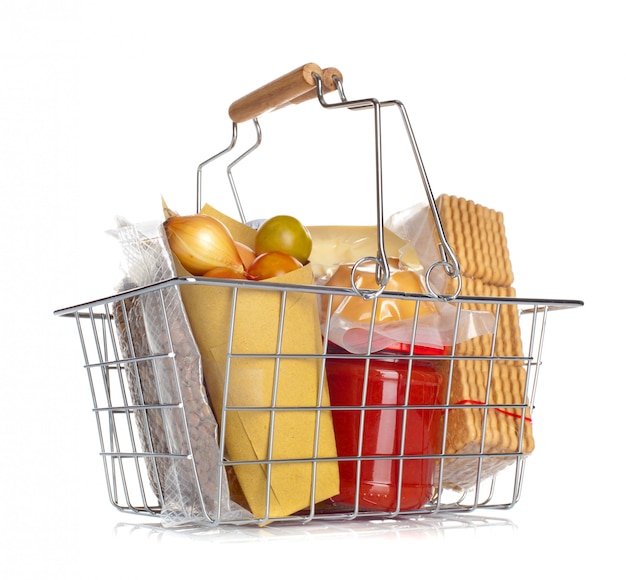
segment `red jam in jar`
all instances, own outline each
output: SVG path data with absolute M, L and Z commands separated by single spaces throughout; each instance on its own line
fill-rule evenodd
M 404 511 L 420 509 L 431 499 L 434 489 L 435 459 L 422 456 L 441 453 L 443 409 L 439 408 L 409 409 L 411 405 L 432 406 L 443 404 L 443 377 L 435 368 L 431 359 L 413 359 L 408 382 L 409 362 L 408 358 L 394 358 L 394 354 L 410 352 L 410 347 L 399 345 L 395 349 L 382 351 L 384 358 L 371 358 L 368 369 L 366 360 L 335 347 L 329 353 L 346 355 L 341 358 L 327 358 L 326 369 L 332 407 L 348 406 L 361 408 L 347 410 L 333 409 L 332 414 L 339 460 L 340 493 L 330 500 L 337 507 L 364 510 Z M 413 354 L 441 354 L 443 352 L 416 346 Z M 366 371 L 367 375 L 365 402 L 363 396 Z M 362 446 L 358 445 L 362 428 Z M 406 396 L 407 382 L 409 387 L 408 400 Z M 391 410 L 380 407 L 395 406 Z

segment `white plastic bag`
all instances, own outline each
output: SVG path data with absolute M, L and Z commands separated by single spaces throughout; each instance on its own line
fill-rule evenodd
M 248 517 L 248 512 L 231 501 L 226 473 L 219 466 L 220 449 L 217 440 L 217 425 L 203 382 L 200 355 L 192 334 L 177 285 L 155 292 L 147 292 L 126 300 L 114 311 L 123 357 L 136 361 L 127 365 L 126 374 L 134 405 L 160 405 L 136 415 L 144 451 L 157 454 L 155 461 L 147 463 L 151 485 L 162 502 L 162 524 L 169 527 L 183 524 Z M 118 228 L 112 233 L 119 241 L 125 261 L 123 289 L 141 287 L 175 277 L 175 270 L 161 223 L 134 225 L 118 218 Z M 159 356 L 173 351 L 175 356 Z

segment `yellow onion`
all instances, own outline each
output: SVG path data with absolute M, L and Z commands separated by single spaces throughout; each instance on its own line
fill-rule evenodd
M 239 241 L 235 241 L 236 246 L 237 248 L 245 269 L 247 270 L 250 265 L 256 257 L 254 250 L 249 246 Z
M 219 220 L 203 213 L 187 216 L 172 215 L 164 222 L 164 226 L 170 248 L 185 269 L 193 275 L 202 275 L 213 268 L 220 267 L 228 267 L 237 272 L 244 272 L 244 267 L 235 242 L 228 228 Z

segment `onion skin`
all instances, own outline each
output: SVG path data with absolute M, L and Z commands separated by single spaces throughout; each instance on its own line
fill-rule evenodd
M 284 252 L 275 251 L 271 251 L 260 254 L 256 257 L 247 270 L 248 277 L 253 280 L 263 280 L 283 275 L 300 268 L 303 266 L 295 257 Z
M 235 241 L 236 246 L 241 259 L 245 269 L 247 270 L 256 257 L 254 250 L 247 245 L 237 241 Z
M 193 275 L 202 275 L 215 267 L 226 267 L 240 273 L 244 271 L 244 266 L 231 233 L 223 223 L 214 217 L 202 213 L 188 216 L 171 215 L 164 223 L 164 228 L 170 248 L 187 271 Z
M 249 279 L 245 272 L 239 272 L 229 267 L 224 267 L 218 266 L 210 270 L 203 274 L 203 277 L 215 278 L 238 279 Z

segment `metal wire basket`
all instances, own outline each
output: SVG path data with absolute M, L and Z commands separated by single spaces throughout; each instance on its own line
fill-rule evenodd
M 377 254 L 360 260 L 373 263 L 379 287 L 370 291 L 357 287 L 352 269 L 352 287 L 342 287 L 167 275 L 156 282 L 54 312 L 75 319 L 91 391 L 109 499 L 121 511 L 160 517 L 169 524 L 196 523 L 207 525 L 346 519 L 468 512 L 480 508 L 510 508 L 519 501 L 526 459 L 533 450 L 532 416 L 548 316 L 551 312 L 581 306 L 582 301 L 522 299 L 509 295 L 466 294 L 478 288 L 465 276 L 446 234 L 405 109 L 400 101 L 347 100 L 340 71 L 307 64 L 232 104 L 233 135 L 229 147 L 198 166 L 198 207 L 200 211 L 202 170 L 214 159 L 235 149 L 238 123 L 253 120 L 259 141 L 228 166 L 228 176 L 244 221 L 231 169 L 261 142 L 258 116 L 271 109 L 317 97 L 323 107 L 373 111 L 377 172 Z M 400 111 L 422 179 L 434 223 L 440 258 L 426 268 L 423 281 L 428 292 L 418 294 L 388 290 L 391 267 L 384 244 L 380 108 L 392 106 Z M 207 372 L 185 323 L 185 296 L 201 290 L 221 289 L 226 302 L 209 306 L 206 315 L 229 319 L 220 373 Z M 333 302 L 353 298 L 371 308 L 371 326 L 364 351 L 356 353 L 339 348 L 327 337 Z M 412 307 L 412 340 L 378 350 L 374 347 L 376 309 L 389 300 Z M 418 341 L 424 322 L 423 312 L 444 304 L 449 313 L 451 344 L 440 348 L 426 347 Z M 293 317 L 294 303 L 314 303 L 320 335 L 312 348 L 290 341 L 300 320 Z M 246 299 L 272 301 L 271 323 L 260 330 L 243 329 L 235 320 L 249 313 Z M 461 342 L 464 320 L 473 312 L 489 313 L 492 328 L 480 336 Z M 272 349 L 254 349 L 249 340 L 249 332 L 270 333 Z M 266 391 L 256 388 L 255 373 L 269 375 Z M 437 273 L 449 282 L 442 290 L 434 281 Z M 337 90 L 338 102 L 328 103 L 328 92 Z M 313 377 L 303 395 L 304 373 Z

